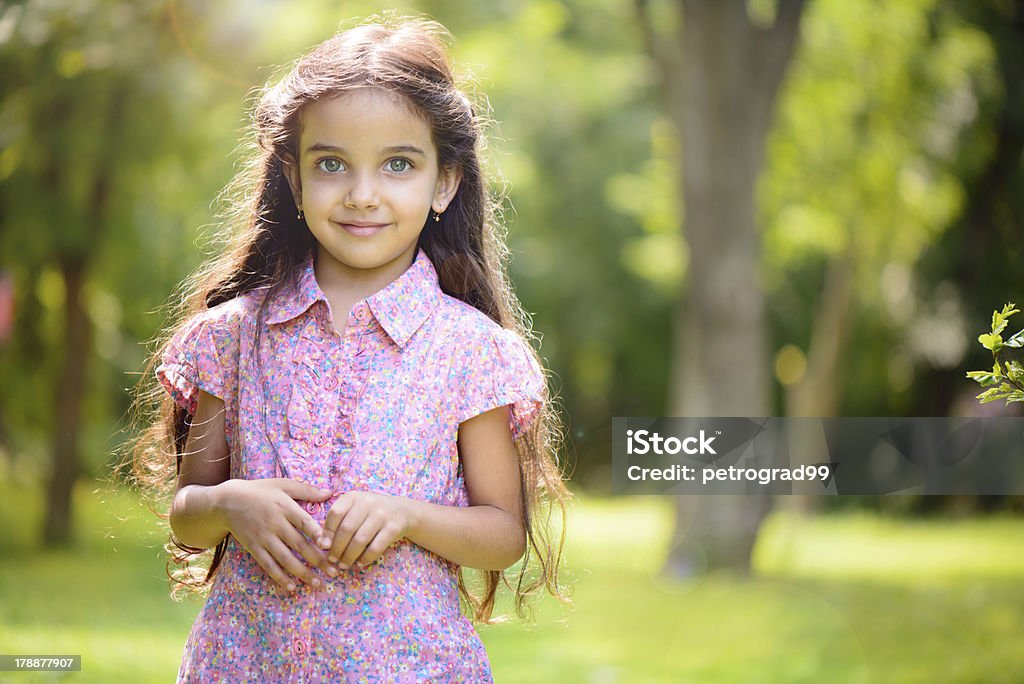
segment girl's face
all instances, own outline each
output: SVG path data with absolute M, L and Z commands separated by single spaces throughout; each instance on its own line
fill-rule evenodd
M 459 186 L 458 172 L 440 169 L 430 129 L 401 96 L 379 88 L 365 88 L 308 104 L 301 113 L 298 163 L 285 165 L 290 187 L 309 227 L 318 242 L 318 275 L 331 280 L 345 279 L 372 282 L 381 287 L 394 280 L 410 266 L 430 209 L 443 213 Z

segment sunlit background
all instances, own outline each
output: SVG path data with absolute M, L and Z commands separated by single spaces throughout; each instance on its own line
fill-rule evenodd
M 611 494 L 610 417 L 692 411 L 755 415 L 882 416 L 1019 415 L 1019 409 L 979 403 L 966 371 L 992 367 L 991 354 L 977 343 L 995 308 L 1024 298 L 1024 2 L 1017 0 L 780 0 L 506 0 L 404 4 L 295 0 L 40 0 L 0 5 L 0 653 L 82 653 L 84 668 L 66 681 L 170 681 L 198 604 L 168 599 L 159 520 L 110 475 L 128 434 L 131 394 L 174 287 L 213 250 L 218 195 L 241 161 L 241 139 L 255 90 L 344 22 L 392 7 L 435 17 L 453 32 L 452 55 L 491 117 L 489 161 L 512 253 L 511 276 L 538 335 L 564 411 L 572 489 L 580 496 L 570 517 L 565 576 L 575 588 L 575 608 L 540 600 L 534 626 L 513 623 L 482 628 L 498 682 L 1024 682 L 1024 527 L 1022 497 L 787 497 L 737 514 L 749 543 L 745 553 L 720 553 L 692 502 Z M 711 363 L 725 363 L 736 378 L 714 386 L 683 356 L 697 329 Z M 751 273 L 755 286 L 728 306 L 708 309 L 722 288 L 703 272 Z M 58 676 L 0 673 L 0 681 L 58 681 Z

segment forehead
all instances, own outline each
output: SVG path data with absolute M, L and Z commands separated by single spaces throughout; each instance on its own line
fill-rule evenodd
M 345 148 L 367 150 L 413 144 L 431 153 L 435 152 L 430 128 L 408 100 L 400 95 L 380 88 L 368 87 L 354 90 L 332 97 L 314 101 L 304 107 L 300 115 L 301 139 L 302 149 L 314 144 L 334 145 Z

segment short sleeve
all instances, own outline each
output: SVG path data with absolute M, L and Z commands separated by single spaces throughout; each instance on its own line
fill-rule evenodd
M 514 440 L 518 440 L 540 413 L 543 406 L 546 388 L 544 375 L 536 359 L 523 339 L 511 330 L 497 328 L 479 344 L 479 350 L 470 357 L 474 360 L 466 370 L 458 413 L 458 423 L 462 422 L 500 406 L 510 406 L 510 429 Z
M 155 373 L 159 381 L 172 398 L 190 414 L 195 412 L 200 389 L 227 402 L 229 395 L 234 393 L 237 380 L 238 348 L 238 320 L 228 302 L 197 315 L 173 336 L 165 349 Z

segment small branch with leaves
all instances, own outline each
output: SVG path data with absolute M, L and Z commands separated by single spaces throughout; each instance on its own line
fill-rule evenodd
M 974 380 L 987 389 L 976 397 L 982 404 L 1003 399 L 1008 403 L 1024 402 L 1024 368 L 1018 360 L 1009 360 L 1004 362 L 1001 358 L 1001 353 L 1007 349 L 1019 349 L 1024 347 L 1024 329 L 1004 341 L 1002 335 L 1007 326 L 1009 317 L 1019 312 L 1013 303 L 1007 303 L 1001 311 L 993 311 L 991 333 L 981 334 L 977 340 L 993 354 L 994 365 L 991 371 L 972 371 L 967 373 L 967 377 Z

